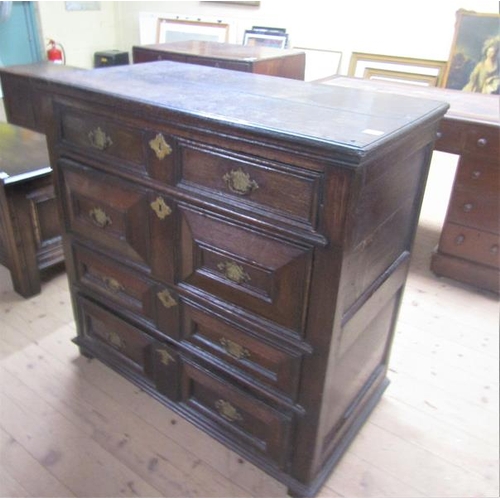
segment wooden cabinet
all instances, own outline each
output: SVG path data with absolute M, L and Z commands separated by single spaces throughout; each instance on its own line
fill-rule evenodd
M 499 143 L 500 125 L 498 111 L 498 96 L 431 87 L 415 86 L 390 82 L 342 77 L 335 77 L 324 82 L 329 85 L 440 100 L 450 103 L 450 107 L 440 125 L 435 149 L 460 156 L 447 213 L 439 244 L 432 256 L 431 269 L 438 275 L 457 280 L 498 294 L 500 290 L 500 258 L 498 251 L 500 240 L 499 190 L 500 184 Z
M 213 436 L 287 485 L 292 495 L 315 495 L 385 388 L 387 364 L 437 126 L 448 106 L 437 102 L 329 87 L 261 76 L 169 62 L 158 62 L 88 71 L 84 80 L 70 75 L 47 78 L 43 90 L 50 95 L 51 108 L 47 131 L 65 233 L 65 250 L 78 330 L 75 341 L 85 355 L 97 357 Z
M 432 257 L 431 268 L 436 274 L 452 278 L 500 294 L 500 197 L 499 126 L 476 123 L 472 127 L 459 123 L 454 123 L 452 137 L 449 124 L 443 127 L 437 147 L 446 151 L 450 150 L 450 140 L 456 145 L 450 152 L 461 152 L 450 200 L 439 244 Z
M 132 50 L 134 63 L 152 62 L 162 60 L 166 60 L 201 65 L 211 66 L 224 69 L 304 80 L 305 68 L 305 53 L 297 50 L 279 49 L 266 47 L 248 46 L 233 44 L 192 40 L 140 46 L 134 46 Z
M 41 292 L 40 271 L 64 260 L 61 239 L 61 230 L 52 181 L 52 171 L 49 160 L 45 137 L 35 132 L 6 123 L 0 123 L 0 263 L 9 268 L 15 292 L 27 298 Z

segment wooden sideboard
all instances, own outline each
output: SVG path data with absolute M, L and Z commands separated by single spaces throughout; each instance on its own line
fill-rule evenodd
M 46 130 L 64 228 L 64 247 L 78 333 L 75 341 L 84 355 L 98 358 L 212 436 L 287 485 L 292 496 L 312 496 L 318 491 L 386 388 L 388 361 L 435 137 L 446 103 L 320 85 L 176 62 L 157 62 L 87 71 L 38 77 L 37 89 L 49 98 Z M 28 66 L 4 71 L 29 74 Z
M 322 83 L 336 86 L 433 99 L 448 102 L 450 107 L 440 126 L 435 146 L 436 150 L 452 153 L 460 156 L 447 212 L 438 246 L 432 256 L 431 269 L 438 275 L 454 279 L 498 294 L 500 290 L 500 146 L 500 96 L 488 95 L 429 87 L 424 87 L 380 81 L 343 77 L 335 77 Z
M 64 260 L 62 246 L 61 233 L 52 180 L 52 170 L 50 166 L 45 136 L 35 132 L 6 123 L 0 123 L 0 262 L 10 270 L 15 291 L 24 297 L 29 297 L 41 292 L 40 271 Z
M 303 80 L 305 72 L 305 53 L 301 51 L 264 47 L 250 46 L 204 41 L 181 41 L 166 43 L 133 47 L 133 63 L 153 62 L 160 60 L 167 60 L 215 67 L 245 72 Z

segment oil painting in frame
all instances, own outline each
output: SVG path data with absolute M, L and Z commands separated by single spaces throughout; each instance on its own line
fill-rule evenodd
M 500 38 L 500 15 L 481 13 L 459 9 L 456 14 L 455 32 L 443 83 L 443 87 L 451 89 L 462 90 L 483 93 L 498 94 L 500 86 L 500 62 L 499 58 Z

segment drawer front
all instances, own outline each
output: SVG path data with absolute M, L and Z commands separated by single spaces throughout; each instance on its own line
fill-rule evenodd
M 144 164 L 143 138 L 140 130 L 127 127 L 96 114 L 86 113 L 82 111 L 75 111 L 64 108 L 61 113 L 61 139 L 71 145 L 102 155 L 107 155 L 138 164 Z
M 198 191 L 203 195 L 217 198 L 235 205 L 240 205 L 252 210 L 259 209 L 278 216 L 284 216 L 306 224 L 315 228 L 318 204 L 320 181 L 320 175 L 298 173 L 297 169 L 287 168 L 282 165 L 268 163 L 264 164 L 243 156 L 239 157 L 198 144 L 180 144 L 181 169 L 179 187 Z
M 478 229 L 499 234 L 499 202 L 498 193 L 480 192 L 482 190 L 454 188 L 451 197 L 447 215 L 448 221 Z
M 465 135 L 465 150 L 476 155 L 483 155 L 498 161 L 498 157 L 500 153 L 499 140 L 500 128 L 491 126 L 492 127 L 482 126 L 484 127 L 470 128 Z
M 105 117 L 95 113 L 89 113 L 62 106 L 60 110 L 61 118 L 61 140 L 72 148 L 94 157 L 101 163 L 105 160 L 107 168 L 115 166 L 120 169 L 125 169 L 134 174 L 141 175 L 147 175 L 160 181 L 172 183 L 174 178 L 174 167 L 176 152 L 176 141 L 172 136 L 158 131 L 141 128 L 137 128 L 114 122 L 108 118 L 113 115 L 111 110 L 106 113 Z
M 440 123 L 437 139 L 435 145 L 435 149 L 437 150 L 460 155 L 462 147 L 462 138 L 463 128 L 461 124 L 450 119 L 444 118 Z
M 500 242 L 498 234 L 489 233 L 450 223 L 446 223 L 441 236 L 439 251 L 496 268 L 500 268 L 499 246 Z
M 498 162 L 494 163 L 484 159 L 472 158 L 464 154 L 460 160 L 456 175 L 454 189 L 468 190 L 475 192 L 480 196 L 498 196 L 500 181 L 500 168 Z
M 119 308 L 130 312 L 139 316 L 152 326 L 157 328 L 171 338 L 179 338 L 180 301 L 175 292 L 170 288 L 157 284 L 151 280 L 127 267 L 118 263 L 114 259 L 75 244 L 73 251 L 76 271 L 77 284 L 82 288 L 96 293 L 110 300 Z
M 129 368 L 144 375 L 151 375 L 152 369 L 151 356 L 153 347 L 155 343 L 154 339 L 132 325 L 124 321 L 105 309 L 86 299 L 78 296 L 78 301 L 81 320 L 80 324 L 83 328 L 83 341 L 92 344 L 97 342 L 98 348 L 106 347 L 108 355 L 116 357 Z
M 210 313 L 186 303 L 183 304 L 184 332 L 184 341 L 189 343 L 201 349 L 201 355 L 207 357 L 206 353 L 212 356 L 229 371 L 236 369 L 250 380 L 257 380 L 278 390 L 294 399 L 297 391 L 301 358 L 300 354 L 286 352 L 250 335 L 236 326 L 222 320 Z
M 218 59 L 202 57 L 191 56 L 187 55 L 186 58 L 186 62 L 193 64 L 208 66 L 213 67 L 238 71 L 243 71 L 250 72 L 252 68 L 250 63 L 241 61 L 234 61 L 222 59 Z
M 184 359 L 182 378 L 181 404 L 188 408 L 209 426 L 213 427 L 232 441 L 271 460 L 280 467 L 285 467 L 287 455 L 287 442 L 291 425 L 291 417 L 280 412 L 268 405 L 236 387 L 231 385 L 225 380 L 214 375 Z
M 204 291 L 280 324 L 298 333 L 302 332 L 305 319 L 304 315 L 312 258 L 312 248 L 305 248 L 267 237 L 259 233 L 183 207 L 179 208 L 180 214 L 182 255 L 181 272 L 181 286 L 190 286 Z
M 173 282 L 173 240 L 175 233 L 175 208 L 171 200 L 139 187 L 134 184 L 107 175 L 67 160 L 62 160 L 58 163 L 65 179 L 65 200 L 68 215 L 67 226 L 68 230 L 108 250 L 128 259 L 132 263 L 164 282 L 169 283 Z

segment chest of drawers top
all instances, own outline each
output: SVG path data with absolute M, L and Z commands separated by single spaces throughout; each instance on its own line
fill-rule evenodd
M 50 85 L 50 90 L 57 94 L 82 96 L 83 91 L 88 99 L 112 106 L 120 106 L 121 111 L 127 111 L 127 102 L 134 106 L 134 113 L 142 112 L 145 118 L 152 120 L 173 120 L 188 119 L 199 126 L 212 128 L 229 124 L 235 130 L 260 133 L 270 139 L 275 138 L 312 147 L 317 152 L 323 151 L 345 155 L 349 164 L 357 165 L 386 143 L 391 143 L 397 135 L 402 137 L 419 122 L 430 122 L 439 118 L 448 105 L 440 102 L 347 88 L 338 88 L 281 78 L 249 74 L 215 68 L 164 61 L 99 69 L 91 71 L 79 70 L 61 72 L 46 71 L 42 65 L 35 76 L 32 65 L 16 67 L 8 73 L 22 76 L 25 67 L 26 74 L 35 80 L 38 86 Z

